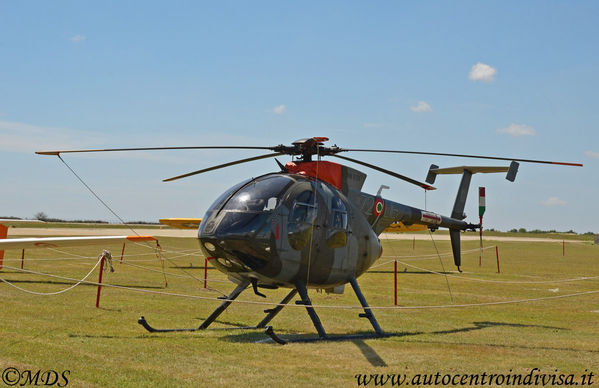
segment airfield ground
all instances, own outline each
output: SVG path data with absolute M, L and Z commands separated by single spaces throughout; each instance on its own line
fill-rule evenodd
M 130 229 L 121 225 L 107 225 L 102 228 L 81 226 L 73 224 L 61 227 L 56 223 L 45 227 L 19 227 L 11 228 L 11 237 L 28 236 L 70 236 L 75 235 L 82 236 L 128 234 L 134 230 L 138 235 L 150 235 L 160 237 L 185 237 L 194 238 L 198 235 L 196 229 L 175 229 L 163 226 L 155 226 L 151 227 L 143 226 Z M 486 232 L 482 238 L 486 241 L 555 242 L 561 242 L 565 240 L 591 241 L 592 237 L 560 233 L 540 234 L 531 234 L 538 237 L 529 237 L 521 232 L 519 237 L 514 233 L 506 233 Z M 407 233 L 383 233 L 380 239 L 419 240 L 429 241 L 433 238 L 440 241 L 449 241 L 449 235 L 444 231 L 439 231 L 431 235 L 427 232 Z M 474 233 L 464 233 L 461 240 L 468 241 L 479 240 L 478 232 Z
M 279 345 L 273 344 L 261 331 L 221 330 L 159 334 L 150 334 L 135 322 L 142 314 L 155 327 L 195 327 L 220 303 L 215 298 L 233 289 L 222 273 L 208 267 L 208 288 L 203 289 L 204 261 L 200 256 L 194 230 L 189 237 L 161 236 L 167 229 L 152 227 L 137 233 L 159 235 L 165 261 L 158 260 L 153 246 L 129 244 L 120 263 L 121 245 L 53 250 L 27 250 L 23 269 L 63 277 L 59 278 L 20 271 L 21 251 L 7 251 L 0 277 L 11 284 L 0 283 L 0 372 L 12 367 L 22 371 L 68 371 L 68 386 L 147 387 L 315 386 L 358 387 L 357 374 L 405 375 L 409 382 L 423 375 L 480 376 L 494 374 L 506 376 L 546 374 L 581 384 L 593 373 L 593 383 L 599 383 L 599 247 L 588 240 L 577 240 L 558 235 L 543 241 L 488 238 L 480 267 L 476 234 L 464 238 L 464 274 L 454 272 L 449 245 L 442 234 L 434 234 L 435 245 L 428 234 L 401 238 L 383 237 L 384 255 L 359 282 L 383 329 L 400 335 L 383 339 Z M 349 286 L 343 296 L 310 292 L 326 331 L 333 334 L 370 332 L 368 321 L 358 317 L 357 301 Z M 281 299 L 286 290 L 266 290 L 267 300 L 246 292 L 239 299 L 246 303 L 234 303 L 213 326 L 217 328 L 256 324 L 263 317 L 263 310 Z M 85 283 L 57 295 L 34 295 L 59 291 L 74 285 L 70 279 L 83 279 L 94 266 L 102 248 L 113 252 L 115 273 L 104 272 L 104 282 L 126 288 L 103 287 L 100 309 L 95 307 L 96 285 Z M 277 333 L 286 338 L 302 338 L 316 333 L 304 309 L 290 304 L 272 323 Z M 10 228 L 9 237 L 40 235 L 86 235 L 90 229 L 97 234 L 129 234 L 124 230 L 85 228 L 52 229 Z M 398 307 L 394 306 L 393 285 L 395 259 L 398 263 Z M 501 274 L 497 274 L 495 244 L 500 254 Z M 87 280 L 97 281 L 97 268 Z M 162 265 L 169 283 L 166 288 Z

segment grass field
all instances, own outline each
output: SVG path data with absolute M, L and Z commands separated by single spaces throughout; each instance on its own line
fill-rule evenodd
M 572 374 L 572 381 L 582 383 L 582 374 L 599 374 L 599 292 L 560 298 L 568 295 L 599 290 L 599 247 L 585 241 L 567 241 L 565 257 L 560 243 L 498 242 L 501 270 L 498 275 L 494 247 L 485 251 L 479 268 L 478 242 L 463 241 L 463 274 L 455 273 L 448 242 L 438 240 L 435 245 L 442 255 L 442 265 L 432 242 L 403 240 L 384 241 L 385 253 L 372 270 L 358 280 L 371 306 L 383 329 L 401 335 L 384 339 L 278 345 L 266 340 L 262 331 L 213 330 L 191 333 L 150 334 L 135 322 L 143 314 L 153 327 L 195 327 L 220 303 L 212 299 L 235 288 L 221 272 L 208 268 L 208 289 L 203 289 L 204 259 L 197 256 L 197 240 L 182 238 L 160 238 L 169 287 L 165 286 L 160 262 L 150 246 L 127 245 L 124 262 L 120 263 L 121 246 L 27 251 L 23 268 L 81 280 L 93 267 L 102 248 L 109 248 L 114 255 L 115 273 L 104 272 L 104 282 L 137 289 L 103 287 L 100 308 L 95 307 L 96 285 L 84 284 L 60 295 L 42 296 L 24 292 L 0 282 L 0 369 L 69 371 L 68 386 L 151 387 L 234 387 L 358 386 L 356 374 L 405 374 L 410 379 L 423 374 L 528 374 L 534 367 L 547 374 Z M 358 317 L 359 309 L 330 309 L 324 306 L 358 306 L 356 297 L 348 285 L 344 296 L 309 292 L 327 332 L 333 334 L 370 332 L 369 321 Z M 7 251 L 0 278 L 31 292 L 56 292 L 73 285 L 69 280 L 19 272 L 21 257 L 21 251 Z M 316 334 L 304 308 L 288 306 L 271 322 L 278 334 L 290 338 Z M 235 303 L 214 323 L 214 328 L 230 328 L 235 325 L 254 325 L 262 319 L 266 305 Z M 286 290 L 266 290 L 267 300 L 246 292 L 238 299 L 253 302 L 279 302 Z M 398 258 L 399 308 L 394 308 L 393 283 L 393 258 Z M 495 304 L 529 299 L 539 300 L 516 303 Z M 87 280 L 97 281 L 97 269 Z

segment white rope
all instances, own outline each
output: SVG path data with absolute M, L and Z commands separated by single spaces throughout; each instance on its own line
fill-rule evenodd
M 94 257 L 78 258 L 35 258 L 25 259 L 26 262 L 54 262 L 58 261 L 73 262 L 77 262 L 81 261 L 88 262 L 95 260 L 95 255 Z M 156 263 L 156 258 L 148 259 L 129 259 L 127 260 L 124 256 L 123 261 L 138 263 Z M 5 258 L 4 261 L 7 262 L 21 262 L 21 258 Z M 183 256 L 177 256 L 169 259 L 171 260 L 179 258 Z M 129 257 L 135 257 L 134 255 Z
M 523 303 L 558 299 L 588 295 L 598 294 L 599 290 L 587 291 L 561 295 L 503 301 L 463 304 L 437 305 L 407 306 L 370 306 L 369 309 L 386 310 L 415 310 L 434 309 L 475 307 Z M 106 283 L 102 283 L 102 287 L 109 287 L 137 292 L 196 299 L 222 302 L 226 301 L 245 304 L 267 306 L 286 306 L 303 308 L 303 305 L 273 303 L 267 302 L 259 302 L 243 300 L 232 300 L 169 292 L 157 291 L 117 285 Z M 6 266 L 6 268 L 27 273 L 42 275 L 65 280 L 77 281 L 71 278 L 55 275 Z M 332 305 L 313 305 L 314 308 L 337 309 L 346 309 L 350 310 L 357 309 L 363 309 L 363 307 L 354 305 L 350 306 Z M 81 280 L 80 283 L 95 285 L 99 285 L 99 283 L 90 281 Z
M 195 253 L 199 254 L 203 256 L 201 249 L 193 248 L 182 248 L 178 250 L 177 250 L 175 246 L 174 248 L 164 249 L 163 252 L 170 253 L 177 253 L 190 252 L 189 255 L 191 255 Z M 132 243 L 139 246 L 145 248 L 154 249 L 156 249 L 146 244 L 133 241 Z
M 557 299 L 587 295 L 595 294 L 599 293 L 599 290 L 592 290 L 588 291 L 554 296 L 522 299 L 506 301 L 488 302 L 468 304 L 441 305 L 419 306 L 398 306 L 399 309 L 431 309 L 454 308 L 475 307 L 488 306 L 510 304 L 526 303 L 528 302 L 543 301 Z M 388 307 L 379 307 L 379 309 L 385 309 Z
M 144 270 L 152 272 L 162 273 L 163 271 L 150 268 L 139 265 L 129 263 L 125 261 L 122 264 L 130 266 Z M 164 272 L 169 275 L 176 277 L 183 278 L 190 278 L 189 274 L 183 275 L 170 272 Z M 228 280 L 210 279 L 210 283 L 211 282 L 232 283 Z M 204 282 L 204 278 L 192 277 L 192 279 Z M 201 268 L 203 267 L 197 267 L 199 268 L 197 269 Z
M 75 254 L 69 252 L 63 251 L 53 248 L 46 248 L 56 252 L 75 257 L 65 257 L 43 258 L 25 258 L 26 262 L 59 261 L 73 261 L 86 260 L 88 261 L 96 259 L 96 256 L 86 256 Z M 132 262 L 155 262 L 156 260 L 154 251 L 149 253 L 128 254 L 123 255 L 123 259 Z M 185 253 L 174 251 L 164 251 L 166 252 L 177 253 L 181 253 L 181 254 L 170 257 L 170 260 L 177 259 L 183 257 L 191 256 L 195 256 L 193 252 L 198 252 L 195 250 L 190 253 Z M 133 260 L 126 258 L 137 257 L 141 257 L 143 256 L 153 256 L 153 259 L 149 259 Z M 14 261 L 19 262 L 23 259 L 19 258 L 5 258 L 4 261 Z
M 133 262 L 155 262 L 156 258 L 148 260 L 138 260 L 124 259 L 121 264 L 124 264 L 149 271 L 167 274 L 178 277 L 191 278 L 198 281 L 203 281 L 203 279 L 196 277 L 182 269 L 187 275 L 176 274 L 160 270 L 156 270 L 139 265 L 131 264 Z M 75 261 L 84 260 L 88 261 L 95 258 L 95 256 L 84 256 L 53 248 L 49 248 L 50 250 L 75 257 L 68 258 L 49 258 L 27 259 L 28 262 L 35 261 Z M 174 251 L 170 250 L 169 252 L 176 252 L 181 254 L 163 259 L 172 263 L 172 260 L 190 256 L 195 256 L 194 253 L 199 251 L 195 249 L 189 249 L 190 253 L 182 253 L 183 251 Z M 124 255 L 123 258 L 130 257 L 134 257 L 151 255 L 156 257 L 156 252 L 150 252 L 152 253 L 136 254 Z M 222 280 L 210 280 L 213 282 L 218 282 L 227 283 L 230 281 Z M 5 259 L 5 262 L 14 261 L 21 261 L 21 259 Z M 154 249 L 151 247 L 137 243 L 135 243 L 147 248 Z M 111 267 L 111 272 L 115 272 L 112 266 L 112 261 L 110 261 Z M 175 265 L 175 269 L 179 267 Z
M 85 256 L 69 252 L 65 251 L 50 247 L 46 248 L 51 251 L 57 252 L 63 254 L 79 258 L 83 258 L 90 259 L 96 257 L 94 256 Z
M 577 281 L 599 279 L 599 276 L 584 277 L 565 279 L 555 280 L 533 281 L 520 281 L 498 280 L 492 280 L 473 278 L 464 276 L 449 274 L 440 273 L 429 269 L 423 268 L 406 263 L 398 260 L 398 262 L 408 267 L 438 275 L 445 275 L 460 279 L 471 281 L 484 282 L 488 283 L 521 284 L 549 284 L 558 283 L 573 282 Z
M 386 255 L 381 256 L 384 258 L 388 258 L 392 257 L 399 258 L 422 259 L 437 259 L 439 256 L 436 254 L 430 254 L 426 255 L 405 255 L 403 256 L 395 255 L 392 256 Z M 475 249 L 468 250 L 464 250 L 463 249 L 462 254 L 466 254 L 475 252 L 479 252 L 481 250 L 478 248 Z M 440 254 L 441 257 L 446 257 L 451 256 L 454 254 L 451 252 L 446 253 Z M 490 246 L 483 248 L 483 250 L 493 249 L 496 247 L 494 246 Z M 388 242 L 391 240 L 384 240 Z
M 89 283 L 85 281 L 93 272 L 98 266 L 102 260 L 103 256 L 106 251 L 103 251 L 98 257 L 98 259 L 96 263 L 90 271 L 80 280 L 79 280 L 74 284 L 60 291 L 43 293 L 44 292 L 38 292 L 27 290 L 16 285 L 8 281 L 3 278 L 0 278 L 1 281 L 21 291 L 31 294 L 41 296 L 46 296 L 62 294 L 71 290 L 83 283 Z M 36 272 L 30 271 L 20 270 L 24 272 L 34 273 Z M 51 276 L 50 274 L 36 273 L 42 275 Z M 15 269 L 7 266 L 4 267 L 8 268 Z M 111 265 L 112 272 L 114 272 Z M 68 280 L 73 280 L 72 278 Z
M 30 262 L 42 262 L 46 261 L 50 262 L 55 261 L 80 261 L 84 260 L 89 262 L 90 260 L 95 259 L 95 255 L 94 257 L 87 258 L 69 258 L 65 257 L 51 258 L 26 258 L 25 261 Z M 5 258 L 4 261 L 6 262 L 11 261 L 16 262 L 20 262 L 23 260 L 20 258 Z

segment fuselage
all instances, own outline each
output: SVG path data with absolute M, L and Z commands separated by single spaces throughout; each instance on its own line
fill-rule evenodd
M 382 249 L 377 235 L 364 215 L 339 189 L 325 182 L 299 174 L 274 173 L 240 183 L 227 191 L 216 200 L 206 213 L 198 233 L 201 246 L 213 265 L 236 282 L 244 278 L 256 278 L 260 284 L 291 287 L 299 280 L 309 287 L 327 289 L 342 285 L 365 272 L 381 255 Z

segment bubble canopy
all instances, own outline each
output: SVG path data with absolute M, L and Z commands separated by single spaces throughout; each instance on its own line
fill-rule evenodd
M 283 196 L 290 186 L 294 184 L 296 180 L 286 175 L 276 174 L 272 174 L 243 182 L 229 189 L 218 198 L 207 211 L 204 218 L 206 221 L 200 229 L 200 235 L 211 234 L 218 231 L 232 233 L 256 234 L 261 223 L 260 221 L 279 206 Z
M 283 175 L 270 175 L 252 181 L 244 186 L 231 196 L 222 209 L 225 210 L 257 211 L 258 212 L 274 210 L 280 201 L 281 197 L 286 191 L 289 186 L 295 181 L 291 178 Z
M 261 271 L 273 260 L 274 248 L 272 244 L 272 219 L 276 209 L 280 207 L 284 197 L 290 188 L 297 183 L 297 179 L 281 174 L 271 174 L 243 182 L 233 187 L 217 199 L 207 212 L 200 228 L 198 237 L 208 256 L 216 258 L 216 263 L 225 267 L 219 269 L 227 271 L 237 271 L 246 270 Z

